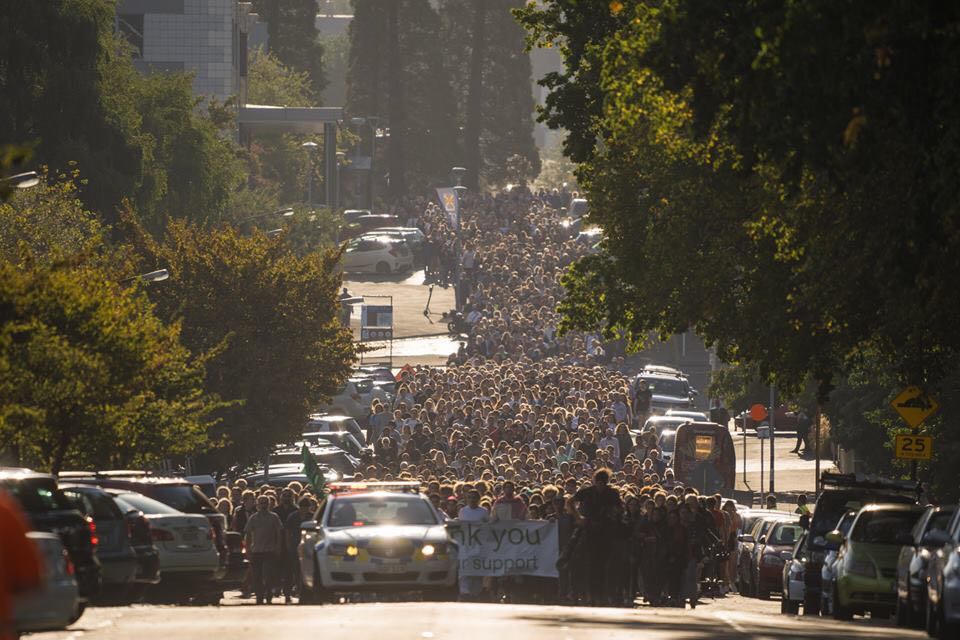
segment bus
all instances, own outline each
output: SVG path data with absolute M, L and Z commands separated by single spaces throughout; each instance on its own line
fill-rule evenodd
M 703 495 L 711 495 L 719 493 L 725 497 L 732 497 L 735 484 L 736 454 L 732 438 L 727 428 L 713 422 L 689 422 L 678 427 L 676 433 L 673 460 L 674 477 L 686 486 L 693 486 Z

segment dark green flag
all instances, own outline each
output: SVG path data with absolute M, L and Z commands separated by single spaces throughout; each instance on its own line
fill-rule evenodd
M 303 470 L 309 482 L 313 487 L 315 492 L 319 497 L 322 494 L 325 483 L 325 478 L 320 468 L 313 455 L 304 443 L 301 450 L 303 462 Z

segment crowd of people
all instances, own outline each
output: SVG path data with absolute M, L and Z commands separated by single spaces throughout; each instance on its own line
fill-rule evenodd
M 461 580 L 462 598 L 509 596 L 592 604 L 628 604 L 640 593 L 652 604 L 696 605 L 698 572 L 705 559 L 721 558 L 738 526 L 734 504 L 717 496 L 702 496 L 678 482 L 661 457 L 656 432 L 636 432 L 648 412 L 626 375 L 612 366 L 601 366 L 601 342 L 581 333 L 559 336 L 557 304 L 563 293 L 559 280 L 564 269 L 590 249 L 564 226 L 565 196 L 516 188 L 512 192 L 463 199 L 459 240 L 444 212 L 434 203 L 407 201 L 392 211 L 423 230 L 431 247 L 426 262 L 439 281 L 449 280 L 457 264 L 443 263 L 462 241 L 459 281 L 464 314 L 470 326 L 468 338 L 446 368 L 404 367 L 392 405 L 374 399 L 366 433 L 375 455 L 356 475 L 356 480 L 416 480 L 437 509 L 451 519 L 557 520 L 560 536 L 559 581 L 528 578 L 519 582 Z M 296 580 L 292 555 L 300 530 L 295 511 L 316 505 L 309 489 L 295 483 L 282 489 L 221 487 L 218 504 L 234 530 L 267 540 L 266 548 L 283 556 L 276 582 L 287 598 Z M 253 590 L 265 598 L 268 567 L 254 560 Z M 278 518 L 258 517 L 260 504 Z

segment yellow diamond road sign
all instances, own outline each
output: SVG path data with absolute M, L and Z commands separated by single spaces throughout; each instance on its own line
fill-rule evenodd
M 911 428 L 916 428 L 939 409 L 939 405 L 935 399 L 917 386 L 909 386 L 894 398 L 891 405 Z

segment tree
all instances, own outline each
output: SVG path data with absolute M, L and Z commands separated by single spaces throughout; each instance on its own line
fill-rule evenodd
M 0 440 L 16 451 L 21 462 L 58 472 L 66 466 L 81 468 L 143 466 L 157 463 L 166 456 L 202 451 L 215 400 L 202 391 L 203 363 L 179 344 L 179 326 L 161 324 L 139 287 L 120 288 L 102 271 L 76 262 L 43 265 L 29 261 L 18 265 L 3 260 L 0 264 Z
M 238 404 L 219 410 L 220 426 L 210 437 L 217 444 L 208 461 L 218 468 L 239 462 L 261 460 L 271 446 L 299 436 L 310 409 L 334 393 L 349 372 L 354 353 L 351 336 L 338 322 L 340 276 L 336 266 L 339 255 L 334 251 L 314 252 L 298 257 L 286 245 L 282 238 L 271 238 L 258 231 L 246 236 L 232 228 L 204 229 L 183 221 L 172 221 L 162 241 L 156 242 L 135 228 L 130 231 L 145 265 L 164 264 L 171 272 L 170 280 L 148 290 L 161 318 L 182 324 L 182 342 L 195 353 L 213 353 L 206 368 L 206 389 Z
M 321 94 L 327 83 L 324 68 L 324 48 L 319 39 L 316 27 L 317 4 L 316 0 L 254 0 L 254 8 L 267 23 L 269 52 L 285 66 L 306 73 L 312 105 L 319 104 Z M 265 102 L 259 104 L 281 104 L 272 102 Z
M 635 336 L 694 328 L 728 360 L 759 363 L 764 374 L 795 386 L 809 373 L 818 380 L 821 401 L 852 356 L 868 346 L 890 360 L 905 381 L 930 382 L 948 370 L 960 345 L 945 319 L 960 310 L 955 296 L 945 296 L 951 274 L 960 257 L 956 228 L 946 223 L 956 203 L 956 182 L 943 179 L 944 160 L 956 154 L 955 121 L 941 116 L 955 107 L 951 87 L 959 70 L 954 61 L 956 11 L 935 12 L 930 6 L 889 2 L 854 4 L 810 0 L 786 5 L 673 2 L 623 2 L 581 13 L 558 1 L 527 9 L 521 16 L 536 42 L 559 45 L 569 70 L 546 81 L 555 91 L 547 103 L 547 123 L 572 131 L 567 150 L 582 163 L 579 175 L 590 194 L 592 217 L 606 229 L 606 253 L 583 262 L 570 274 L 569 323 L 627 328 Z M 904 290 L 917 297 L 918 305 L 903 305 Z
M 350 25 L 350 59 L 347 78 L 347 111 L 354 116 L 379 118 L 378 126 L 389 131 L 385 152 L 391 196 L 396 196 L 445 183 L 449 180 L 449 170 L 454 161 L 457 139 L 452 91 L 442 58 L 439 41 L 439 16 L 427 0 L 400 0 L 396 2 L 381 0 L 355 1 L 354 17 Z
M 524 46 L 524 32 L 512 15 L 512 10 L 525 4 L 517 0 L 444 0 L 440 5 L 444 54 L 451 75 L 459 80 L 454 85 L 457 95 L 459 121 L 463 127 L 463 159 L 467 173 L 465 179 L 469 188 L 478 189 L 481 182 L 500 187 L 510 181 L 525 182 L 536 177 L 540 170 L 540 157 L 533 138 L 535 104 L 532 92 L 532 72 L 530 58 Z M 520 176 L 508 177 L 507 161 L 516 155 L 526 159 L 526 172 Z

